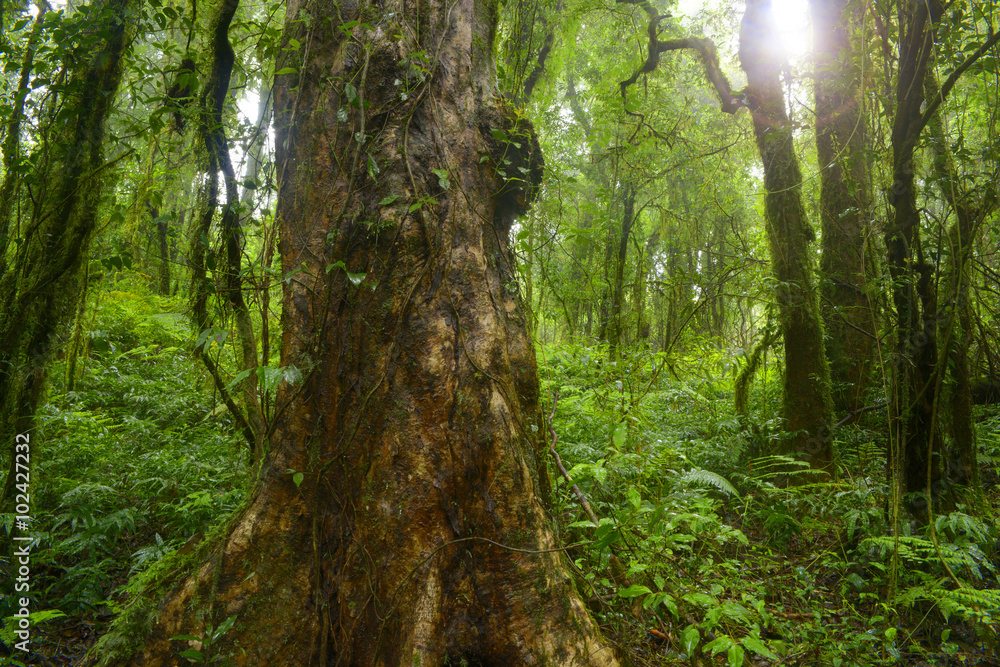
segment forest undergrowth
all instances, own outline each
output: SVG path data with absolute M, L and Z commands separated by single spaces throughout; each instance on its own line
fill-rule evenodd
M 894 535 L 884 472 L 884 417 L 874 410 L 861 422 L 836 430 L 837 473 L 829 478 L 778 455 L 780 379 L 763 373 L 752 389 L 748 415 L 734 413 L 732 386 L 740 356 L 693 343 L 686 354 L 671 357 L 638 351 L 611 362 L 603 349 L 562 344 L 540 348 L 542 392 L 553 433 L 570 481 L 550 462 L 552 515 L 570 560 L 577 587 L 625 665 L 996 665 L 998 661 L 996 623 L 1000 612 L 996 526 L 962 509 L 933 518 L 933 533 L 902 517 Z M 37 665 L 75 665 L 137 591 L 129 580 L 172 552 L 187 551 L 242 502 L 250 476 L 247 454 L 209 377 L 191 353 L 192 342 L 183 304 L 131 285 L 107 293 L 86 335 L 89 349 L 72 390 L 67 389 L 65 359 L 50 367 L 48 394 L 33 442 L 34 588 L 41 591 L 33 611 Z M 977 419 L 987 515 L 997 517 L 1000 415 L 987 409 Z M 10 646 L 13 626 L 11 602 L 5 600 L 3 642 Z M 599 526 L 583 511 L 571 483 L 588 498 Z M 231 346 L 221 339 L 209 351 L 228 356 Z M 178 661 L 203 662 L 197 651 L 179 656 Z

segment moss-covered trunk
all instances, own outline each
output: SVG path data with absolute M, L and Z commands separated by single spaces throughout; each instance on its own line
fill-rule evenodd
M 820 201 L 823 290 L 824 301 L 822 310 L 826 331 L 827 354 L 830 362 L 834 404 L 838 410 L 853 411 L 862 406 L 870 381 L 877 326 L 868 296 L 868 279 L 874 275 L 875 261 L 868 240 L 872 204 L 866 150 L 867 131 L 860 69 L 855 62 L 852 31 L 856 11 L 848 0 L 811 0 L 814 30 L 816 125 L 816 141 L 821 183 Z
M 973 424 L 969 350 L 973 336 L 973 321 L 970 297 L 972 251 L 979 231 L 985 220 L 997 207 L 996 185 L 985 178 L 980 188 L 968 187 L 966 179 L 960 177 L 953 159 L 941 112 L 930 118 L 928 126 L 933 157 L 934 174 L 942 199 L 950 205 L 956 219 L 947 232 L 947 260 L 942 287 L 942 302 L 938 315 L 940 336 L 944 363 L 940 365 L 939 374 L 947 370 L 951 380 L 944 389 L 948 399 L 945 421 L 950 428 L 951 448 L 948 464 L 948 483 L 963 488 L 959 493 L 950 493 L 952 500 L 957 500 L 964 494 L 968 500 L 974 500 L 979 495 L 979 469 Z M 941 91 L 933 72 L 929 67 L 924 82 L 926 100 L 940 99 Z M 943 378 L 938 378 L 937 385 L 942 385 Z
M 777 292 L 785 355 L 785 369 L 783 393 L 783 414 L 789 437 L 785 445 L 786 451 L 801 454 L 816 467 L 829 467 L 832 459 L 830 374 L 824 346 L 823 331 L 814 284 L 811 245 L 814 235 L 801 200 L 801 176 L 793 143 L 793 127 L 788 118 L 779 76 L 781 62 L 770 40 L 774 33 L 769 0 L 748 0 L 740 35 L 740 59 L 748 78 L 747 102 L 752 114 L 755 134 L 765 173 L 767 235 Z
M 239 665 L 541 665 L 616 665 L 570 583 L 538 497 L 539 428 L 536 365 L 517 290 L 508 232 L 514 216 L 526 210 L 541 176 L 541 157 L 530 126 L 494 95 L 491 55 L 496 5 L 475 0 L 431 1 L 417 11 L 400 3 L 346 5 L 323 0 L 306 5 L 294 0 L 288 5 L 285 49 L 275 87 L 277 165 L 284 283 L 282 365 L 301 368 L 303 379 L 280 389 L 276 423 L 255 495 L 206 560 L 165 598 L 147 643 L 129 660 L 131 664 L 172 665 L 187 642 L 170 641 L 175 634 L 203 635 L 207 623 L 235 617 L 235 625 L 212 649 Z
M 46 140 L 39 147 L 33 169 L 9 186 L 10 173 L 4 187 L 4 216 L 13 215 L 15 198 L 23 198 L 24 218 L 10 218 L 4 230 L 17 245 L 0 258 L 0 438 L 9 468 L 0 501 L 5 503 L 12 490 L 15 434 L 31 430 L 36 404 L 43 384 L 45 364 L 52 350 L 57 327 L 74 316 L 80 264 L 94 230 L 106 175 L 99 173 L 104 166 L 104 129 L 122 75 L 122 60 L 134 29 L 138 0 L 109 0 L 86 6 L 75 17 L 86 25 L 67 82 L 53 108 L 61 109 L 59 118 L 42 118 L 43 123 L 57 123 L 50 132 L 40 133 Z M 25 60 L 25 72 L 30 71 L 30 59 Z

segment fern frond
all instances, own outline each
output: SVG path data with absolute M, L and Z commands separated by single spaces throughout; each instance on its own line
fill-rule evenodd
M 683 473 L 679 477 L 679 481 L 700 486 L 711 486 L 733 497 L 739 497 L 739 493 L 731 483 L 719 474 L 698 468 L 694 468 Z

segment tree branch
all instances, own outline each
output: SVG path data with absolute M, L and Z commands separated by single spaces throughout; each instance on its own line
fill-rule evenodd
M 914 135 L 917 136 L 929 122 L 941 103 L 945 101 L 960 77 L 965 72 L 987 52 L 1000 41 L 1000 32 L 995 33 L 974 52 L 967 57 L 959 67 L 955 69 L 941 87 L 939 95 L 934 100 L 929 100 L 926 108 L 914 130 Z
M 638 81 L 641 75 L 654 71 L 659 63 L 661 54 L 668 51 L 690 49 L 696 51 L 705 69 L 706 77 L 716 90 L 721 103 L 721 110 L 726 113 L 734 114 L 741 106 L 745 106 L 742 94 L 734 94 L 728 80 L 721 70 L 714 42 L 707 38 L 684 38 L 661 41 L 658 36 L 659 24 L 671 14 L 660 15 L 647 0 L 615 0 L 619 4 L 631 4 L 640 6 L 649 16 L 647 31 L 649 37 L 647 58 L 644 64 L 633 73 L 631 77 L 619 84 L 623 100 L 627 100 L 627 89 Z M 636 114 L 625 109 L 627 114 L 632 115 Z

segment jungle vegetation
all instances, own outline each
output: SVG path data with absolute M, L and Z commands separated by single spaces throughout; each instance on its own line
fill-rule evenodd
M 0 662 L 13 665 L 834 665 L 996 665 L 1000 659 L 1000 487 L 1000 140 L 1000 3 L 986 0 L 215 0 L 0 0 L 0 514 L 2 518 Z

